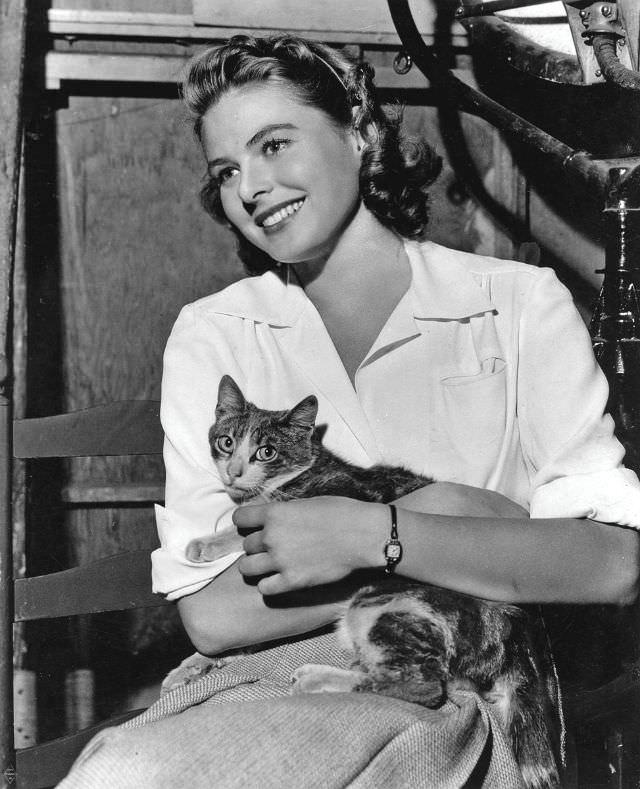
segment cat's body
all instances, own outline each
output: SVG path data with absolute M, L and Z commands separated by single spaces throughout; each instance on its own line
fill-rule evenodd
M 338 629 L 342 642 L 354 655 L 353 667 L 347 671 L 326 666 L 304 666 L 294 674 L 294 692 L 367 691 L 396 697 L 431 707 L 440 706 L 455 689 L 473 689 L 490 702 L 510 739 L 528 789 L 544 789 L 559 785 L 553 744 L 559 719 L 555 708 L 557 692 L 551 661 L 526 611 L 516 606 L 482 600 L 449 590 L 396 578 L 361 589 L 351 600 Z M 364 469 L 342 460 L 323 446 L 316 426 L 317 398 L 310 396 L 289 411 L 266 411 L 247 401 L 231 377 L 224 376 L 219 387 L 216 421 L 209 434 L 212 454 L 228 494 L 237 502 L 285 500 L 324 495 L 340 495 L 367 501 L 390 502 L 433 481 L 429 478 L 397 467 L 379 465 Z M 190 542 L 186 554 L 191 561 L 209 561 L 242 546 L 239 536 L 228 533 Z

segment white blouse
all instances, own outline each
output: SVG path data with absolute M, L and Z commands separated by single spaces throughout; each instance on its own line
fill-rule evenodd
M 318 313 L 300 286 L 285 283 L 273 272 L 240 281 L 183 309 L 167 343 L 164 361 L 161 416 L 165 432 L 166 506 L 156 508 L 161 547 L 152 553 L 154 590 L 175 599 L 200 589 L 239 557 L 238 552 L 210 563 L 195 564 L 184 557 L 189 540 L 231 527 L 234 504 L 223 489 L 208 447 L 208 431 L 213 421 L 219 381 L 223 373 L 233 376 L 247 399 L 266 409 L 288 409 L 312 392 L 319 400 L 318 424 L 326 424 L 325 445 L 351 462 L 366 466 L 379 462 L 401 465 L 431 477 L 495 490 L 528 508 L 533 518 L 586 518 L 640 528 L 640 484 L 635 474 L 621 465 L 624 450 L 613 434 L 613 419 L 603 413 L 608 393 L 607 382 L 593 356 L 589 335 L 568 291 L 551 270 L 451 250 L 433 243 L 405 242 L 413 281 L 357 370 L 353 386 Z

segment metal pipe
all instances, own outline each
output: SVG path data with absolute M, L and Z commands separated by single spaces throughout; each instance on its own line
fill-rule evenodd
M 442 66 L 435 53 L 426 46 L 416 26 L 407 0 L 388 0 L 390 12 L 403 46 L 409 53 L 416 64 L 431 83 L 431 87 L 443 96 L 443 100 L 457 105 L 459 109 L 483 118 L 501 131 L 514 135 L 518 140 L 536 148 L 567 173 L 587 183 L 600 197 L 604 197 L 611 162 L 594 160 L 588 153 L 572 148 L 484 94 L 461 81 L 449 70 Z
M 454 15 L 457 20 L 477 16 L 487 15 L 495 12 L 528 6 L 540 5 L 549 2 L 549 0 L 484 0 L 484 2 L 475 2 L 472 0 L 470 4 L 465 3 L 463 0 L 463 4 L 456 8 Z
M 592 37 L 592 44 L 595 57 L 605 79 L 624 89 L 635 90 L 640 90 L 640 73 L 626 68 L 620 61 L 617 54 L 617 43 L 619 36 L 607 33 L 595 33 Z

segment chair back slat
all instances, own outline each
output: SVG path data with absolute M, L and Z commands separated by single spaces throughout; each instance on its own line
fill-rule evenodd
M 43 789 L 57 785 L 67 774 L 70 766 L 87 743 L 101 730 L 109 726 L 115 726 L 124 723 L 142 712 L 144 710 L 133 710 L 115 716 L 109 720 L 86 729 L 74 734 L 59 738 L 53 741 L 18 750 L 16 754 L 16 765 L 18 777 L 18 789 Z
M 92 456 L 158 454 L 162 452 L 163 434 L 159 419 L 160 404 L 156 401 L 134 401 L 117 402 L 98 406 L 77 412 L 46 417 L 15 420 L 13 432 L 13 453 L 16 458 L 68 457 Z
M 166 600 L 151 593 L 151 567 L 149 551 L 139 550 L 110 556 L 81 566 L 46 575 L 15 579 L 15 620 L 22 621 L 158 606 L 168 604 Z

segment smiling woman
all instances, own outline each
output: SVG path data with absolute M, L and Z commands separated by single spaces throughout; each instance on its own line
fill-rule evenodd
M 276 85 L 249 85 L 227 91 L 203 116 L 200 129 L 203 148 L 208 161 L 208 173 L 219 193 L 220 207 L 227 221 L 250 243 L 273 259 L 283 263 L 311 262 L 329 256 L 358 211 L 360 201 L 358 186 L 362 139 L 355 129 L 343 129 L 312 107 L 300 104 L 285 87 Z
M 208 180 L 202 192 L 202 200 L 205 210 L 220 221 L 229 223 L 238 238 L 240 256 L 250 273 L 262 273 L 275 265 L 274 259 L 261 254 L 261 245 L 254 247 L 226 214 L 222 202 L 222 184 L 239 175 L 238 162 L 216 159 L 221 153 L 209 151 L 207 129 L 212 130 L 207 119 L 221 100 L 235 94 L 237 110 L 242 105 L 246 120 L 251 112 L 250 104 L 257 99 L 261 111 L 268 110 L 269 99 L 277 97 L 279 109 L 260 117 L 258 106 L 253 113 L 254 133 L 250 133 L 248 125 L 242 129 L 246 136 L 237 147 L 256 148 L 263 158 L 277 157 L 291 146 L 304 146 L 292 163 L 301 162 L 303 156 L 314 156 L 316 167 L 306 161 L 307 183 L 298 186 L 309 187 L 308 179 L 321 179 L 325 174 L 340 178 L 330 190 L 329 203 L 333 203 L 339 195 L 339 187 L 347 183 L 346 191 L 349 199 L 355 194 L 380 222 L 408 238 L 419 237 L 424 231 L 427 221 L 427 190 L 440 171 L 441 160 L 424 140 L 405 140 L 401 130 L 401 112 L 389 108 L 383 109 L 376 100 L 372 69 L 365 63 L 353 64 L 341 54 L 321 44 L 285 36 L 272 41 L 237 36 L 221 49 L 206 50 L 193 62 L 183 88 L 185 102 L 194 115 L 194 128 L 209 160 Z M 344 172 L 336 158 L 353 152 L 354 142 L 357 152 L 354 187 L 353 156 L 346 164 L 351 167 Z M 338 146 L 334 156 L 330 149 L 335 142 Z M 307 125 L 298 129 L 297 121 Z M 234 123 L 242 122 L 239 114 Z
M 604 413 L 608 389 L 569 293 L 550 270 L 458 252 L 424 240 L 428 211 L 427 190 L 440 165 L 428 144 L 403 139 L 398 115 L 377 104 L 372 69 L 320 44 L 288 36 L 263 39 L 237 35 L 219 49 L 205 50 L 192 64 L 183 89 L 209 169 L 201 199 L 207 211 L 235 234 L 250 277 L 184 308 L 166 345 L 161 416 L 165 430 L 166 506 L 156 509 L 161 547 L 153 555 L 154 590 L 176 601 L 187 632 L 200 653 L 215 656 L 199 681 L 188 684 L 190 665 L 180 674 L 186 681 L 126 729 L 105 732 L 91 744 L 63 785 L 64 789 L 173 786 L 222 787 L 464 786 L 522 786 L 522 777 L 496 722 L 500 700 L 488 705 L 467 688 L 434 710 L 403 700 L 367 693 L 288 697 L 290 673 L 309 660 L 344 668 L 348 659 L 326 627 L 339 619 L 346 598 L 368 573 L 392 569 L 409 579 L 493 601 L 632 603 L 636 594 L 639 564 L 640 482 L 623 464 L 611 417 Z M 234 409 L 233 425 L 217 445 L 210 427 L 223 417 L 215 396 L 229 375 L 255 413 L 288 414 L 297 402 L 317 403 L 318 441 L 353 467 L 401 466 L 435 481 L 387 505 L 338 495 L 279 501 L 277 489 L 249 502 L 233 500 L 214 458 L 221 450 L 236 479 L 269 456 L 259 428 L 248 430 L 246 407 Z M 217 534 L 227 548 L 210 561 L 192 561 L 187 546 Z M 230 652 L 249 646 L 253 654 L 228 662 Z M 413 630 L 403 626 L 397 634 L 402 649 Z M 552 786 L 527 776 L 528 786 Z

